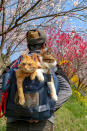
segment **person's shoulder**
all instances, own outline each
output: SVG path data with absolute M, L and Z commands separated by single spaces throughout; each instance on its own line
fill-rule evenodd
M 63 69 L 61 67 L 58 63 L 56 66 L 56 72 L 60 74 L 60 73 L 64 73 Z
M 63 77 L 63 78 L 69 82 L 69 80 L 65 73 L 59 64 L 57 64 L 55 74 L 56 72 L 57 77 L 59 75 Z

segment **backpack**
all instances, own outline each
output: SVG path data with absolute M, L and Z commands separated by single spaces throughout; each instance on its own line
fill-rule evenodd
M 45 120 L 49 118 L 53 115 L 54 111 L 54 107 L 56 103 L 53 100 L 50 95 L 50 91 L 48 85 L 47 87 L 47 82 L 50 81 L 51 77 L 51 75 L 49 74 L 44 74 L 44 80 L 45 81 L 41 82 L 36 78 L 34 80 L 30 80 L 29 77 L 26 77 L 23 82 L 23 91 L 26 98 L 27 103 L 26 105 L 26 101 L 24 106 L 18 105 L 20 104 L 15 103 L 14 98 L 15 100 L 15 96 L 17 89 L 17 85 L 15 69 L 10 69 L 8 72 L 3 75 L 2 80 L 3 78 L 2 87 L 3 97 L 1 103 L 2 103 L 1 106 L 3 113 L 2 117 L 4 114 L 7 117 L 14 118 L 20 120 Z M 56 75 L 55 75 L 54 71 L 52 71 L 52 75 L 53 77 L 56 90 L 57 94 L 58 94 L 60 88 L 59 87 L 59 81 Z M 31 96 L 35 96 L 34 101 L 33 101 Z

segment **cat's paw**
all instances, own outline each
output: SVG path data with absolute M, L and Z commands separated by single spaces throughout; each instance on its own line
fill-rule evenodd
M 56 94 L 52 96 L 52 97 L 55 102 L 58 101 L 58 98 Z
M 19 104 L 23 106 L 25 102 L 25 99 L 21 100 L 19 100 Z
M 41 82 L 45 81 L 44 80 L 44 76 L 40 76 L 42 77 L 38 77 L 38 80 Z
M 58 102 L 58 98 L 56 94 L 51 94 L 52 99 L 56 102 L 57 100 Z
M 31 75 L 30 78 L 30 80 L 34 80 L 35 79 L 35 75 Z
M 56 90 L 53 82 L 47 82 L 48 87 L 49 86 L 52 99 L 56 102 L 58 99 L 56 92 Z
M 36 75 L 39 81 L 42 82 L 44 81 L 44 77 L 42 71 L 39 69 L 36 70 Z
M 52 82 L 47 82 L 47 84 L 50 88 L 52 84 Z

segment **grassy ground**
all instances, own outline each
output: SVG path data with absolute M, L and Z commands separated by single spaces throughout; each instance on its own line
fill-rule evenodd
M 1 120 L 0 118 L 0 131 L 6 131 L 6 127 L 5 129 L 6 125 L 6 118 L 4 116 Z
M 65 103 L 62 107 L 63 108 L 61 108 L 56 112 L 55 117 L 56 115 L 55 122 L 55 131 L 87 131 L 87 107 L 85 107 L 85 105 L 81 102 L 79 101 L 75 95 L 75 94 L 68 100 L 69 101 Z
M 85 107 L 85 105 L 81 102 L 79 101 L 75 95 L 71 95 L 73 96 L 68 100 L 69 101 L 65 103 L 55 114 L 55 125 L 54 129 L 55 127 L 54 131 L 87 131 L 87 107 Z M 0 120 L 0 131 L 5 131 L 5 122 L 6 122 L 5 118 L 1 119 Z

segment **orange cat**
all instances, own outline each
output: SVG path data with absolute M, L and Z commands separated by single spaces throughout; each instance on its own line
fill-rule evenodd
M 36 70 L 38 67 L 38 66 L 35 54 L 31 57 L 32 56 L 23 55 L 24 58 L 23 59 L 20 64 L 19 68 L 16 72 L 17 84 L 17 92 L 19 99 L 18 97 L 19 101 L 18 103 L 21 105 L 24 105 L 25 101 L 24 92 L 23 94 L 23 89 L 22 85 L 24 78 L 29 76 L 31 80 L 34 80 L 36 76 Z

